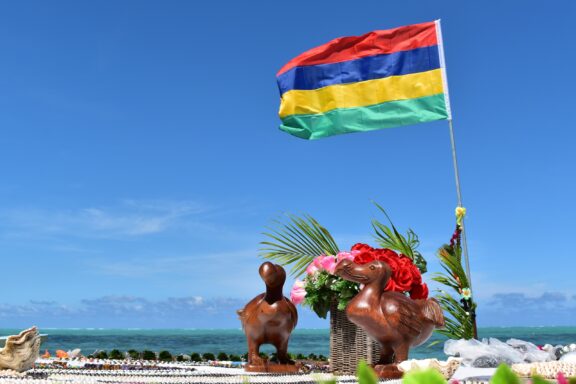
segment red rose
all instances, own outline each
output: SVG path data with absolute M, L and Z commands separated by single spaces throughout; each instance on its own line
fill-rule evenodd
M 397 270 L 398 266 L 398 255 L 393 251 L 389 249 L 376 249 L 374 251 L 377 260 L 384 262 L 388 265 L 393 273 Z
M 420 285 L 422 282 L 422 276 L 420 272 L 420 271 L 416 265 L 412 264 L 413 286 L 414 285 Z
M 366 264 L 375 260 L 376 260 L 374 253 L 370 251 L 358 251 L 359 253 L 358 254 L 354 256 L 354 263 L 359 264 Z
M 373 248 L 366 244 L 360 243 L 356 243 L 358 244 L 353 245 L 351 249 L 353 251 L 373 251 Z
M 390 278 L 387 283 L 384 289 L 386 291 L 398 291 L 398 289 L 393 279 L 391 278 Z
M 410 297 L 413 299 L 427 299 L 429 292 L 427 285 L 424 283 L 419 285 L 415 285 L 412 289 L 410 293 Z
M 412 268 L 413 266 L 412 262 L 409 258 L 405 257 L 400 257 L 398 260 L 398 268 L 394 271 L 393 276 L 394 281 L 399 291 L 409 291 L 412 287 L 414 281 Z
M 396 252 L 390 249 L 385 248 L 383 249 L 379 249 L 380 253 L 380 254 L 382 257 L 393 258 L 398 258 L 399 256 Z

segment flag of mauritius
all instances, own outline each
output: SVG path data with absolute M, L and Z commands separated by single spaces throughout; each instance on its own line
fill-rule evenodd
M 280 115 L 282 122 L 280 129 L 295 136 L 306 139 L 316 139 L 345 133 L 360 132 L 451 118 L 440 25 L 439 20 L 387 30 L 380 30 L 357 36 L 339 38 L 305 52 L 288 62 L 276 75 L 281 96 Z

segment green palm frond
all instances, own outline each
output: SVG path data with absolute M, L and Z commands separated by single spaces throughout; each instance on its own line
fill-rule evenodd
M 456 290 L 461 287 L 469 287 L 469 283 L 468 278 L 465 272 L 461 262 L 461 257 L 459 257 L 459 253 L 457 248 L 455 249 L 447 245 L 445 245 L 438 251 L 438 255 L 440 259 L 442 268 L 447 272 L 450 279 L 453 282 L 457 285 L 455 288 Z
M 314 258 L 321 254 L 330 255 L 336 255 L 339 251 L 337 244 L 327 229 L 318 223 L 314 218 L 309 215 L 305 215 L 302 217 L 290 214 L 286 214 L 286 221 L 276 220 L 274 221 L 268 232 L 262 233 L 270 240 L 261 242 L 262 247 L 260 251 L 261 256 L 279 263 L 284 266 L 288 265 L 292 265 L 291 274 L 297 276 L 301 275 Z
M 472 319 L 469 312 L 467 313 L 459 302 L 448 293 L 444 291 L 438 291 L 441 293 L 436 298 L 444 311 L 448 313 L 451 316 L 445 318 L 445 328 L 437 331 L 439 333 L 454 339 L 470 339 L 474 338 L 474 331 Z
M 443 245 L 438 251 L 438 255 L 443 272 L 436 273 L 431 279 L 454 291 L 455 295 L 442 290 L 438 290 L 439 295 L 435 296 L 444 311 L 449 315 L 445 319 L 445 328 L 436 332 L 454 339 L 471 339 L 475 337 L 474 314 L 476 305 L 473 300 L 469 301 L 470 308 L 466 310 L 463 305 L 463 302 L 459 300 L 462 288 L 469 287 L 469 281 L 462 265 L 461 252 L 461 248 L 457 242 L 454 246 L 448 245 Z
M 421 273 L 425 273 L 427 270 L 427 264 L 425 258 L 416 250 L 420 243 L 417 234 L 410 229 L 407 230 L 406 236 L 402 235 L 395 227 L 387 213 L 382 206 L 375 202 L 374 203 L 376 206 L 386 217 L 390 225 L 390 227 L 380 222 L 376 219 L 372 219 L 372 224 L 375 234 L 376 241 L 381 247 L 391 249 L 400 253 L 410 258 L 419 269 Z

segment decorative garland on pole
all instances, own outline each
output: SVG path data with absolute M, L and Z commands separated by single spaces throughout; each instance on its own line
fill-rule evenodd
M 439 302 L 445 312 L 451 316 L 446 318 L 446 328 L 437 332 L 453 339 L 477 339 L 476 310 L 477 305 L 473 299 L 470 280 L 462 264 L 462 225 L 466 210 L 464 207 L 458 206 L 455 211 L 456 217 L 456 227 L 449 244 L 445 244 L 439 249 L 437 254 L 440 260 L 441 266 L 446 273 L 436 273 L 432 279 L 451 289 L 457 293 L 457 297 L 443 289 L 438 290 L 439 294 L 436 298 Z

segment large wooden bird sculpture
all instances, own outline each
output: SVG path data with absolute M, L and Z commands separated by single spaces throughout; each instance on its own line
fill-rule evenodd
M 442 310 L 437 301 L 433 299 L 415 300 L 399 292 L 383 291 L 392 274 L 388 265 L 380 260 L 361 265 L 348 260 L 343 260 L 337 265 L 335 273 L 347 280 L 359 283 L 364 285 L 360 292 L 350 301 L 346 309 L 346 313 L 349 320 L 365 330 L 369 336 L 380 343 L 382 347 L 379 364 L 388 364 L 402 362 L 408 358 L 409 348 L 420 345 L 430 337 L 434 329 L 444 326 L 444 318 Z

